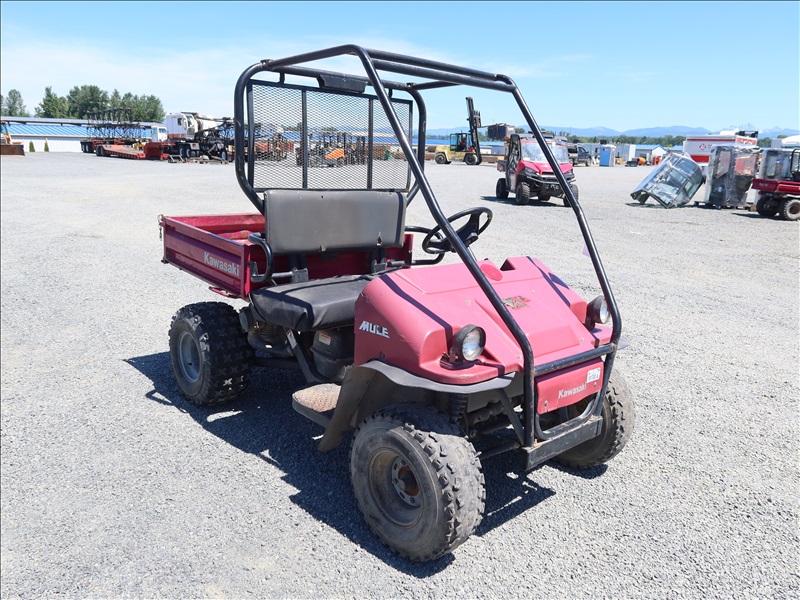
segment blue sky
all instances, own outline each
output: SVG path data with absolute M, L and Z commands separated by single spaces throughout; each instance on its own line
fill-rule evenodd
M 347 43 L 425 57 L 512 76 L 539 124 L 566 128 L 606 127 L 619 131 L 649 127 L 679 125 L 719 130 L 749 124 L 762 131 L 775 127 L 800 130 L 800 2 L 548 2 L 54 2 L 0 2 L 0 87 L 5 96 L 11 88 L 19 90 L 31 115 L 48 85 L 59 95 L 66 95 L 72 86 L 90 84 L 106 90 L 158 95 L 167 111 L 195 111 L 219 117 L 232 115 L 233 86 L 242 70 L 263 58 L 276 58 Z M 520 117 L 506 95 L 474 90 L 447 89 L 428 94 L 429 128 L 461 127 L 466 120 L 465 95 L 472 95 L 485 125 L 495 122 L 519 123 Z M 322 67 L 358 72 L 358 64 L 344 57 Z

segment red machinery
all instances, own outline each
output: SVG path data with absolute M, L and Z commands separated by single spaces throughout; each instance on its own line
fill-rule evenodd
M 517 452 L 523 471 L 553 459 L 580 470 L 605 463 L 621 451 L 633 431 L 634 402 L 613 362 L 622 340 L 620 314 L 579 201 L 513 82 L 507 77 L 442 63 L 348 45 L 284 59 L 260 61 L 242 73 L 235 90 L 235 165 L 239 185 L 259 213 L 218 216 L 161 217 L 165 261 L 204 279 L 216 293 L 245 302 L 237 311 L 229 301 L 192 303 L 175 313 L 170 330 L 170 358 L 178 385 L 191 404 L 208 406 L 232 400 L 246 390 L 253 366 L 300 368 L 307 384 L 293 393 L 294 409 L 325 428 L 318 448 L 330 451 L 355 429 L 349 465 L 356 500 L 370 528 L 388 546 L 412 560 L 431 560 L 453 550 L 476 530 L 484 511 L 485 483 L 481 464 L 500 453 Z M 493 220 L 489 208 L 471 207 L 446 218 L 424 173 L 426 111 L 421 91 L 449 85 L 468 85 L 513 95 L 578 223 L 602 293 L 588 303 L 540 261 L 523 254 L 497 264 L 476 260 L 470 249 Z M 310 151 L 286 157 L 255 152 L 255 126 L 266 123 L 298 125 L 300 139 L 317 139 L 323 131 L 366 137 L 365 159 L 317 169 Z M 346 54 L 358 56 L 366 76 L 321 71 L 305 63 Z M 421 194 L 435 223 L 432 228 L 406 225 L 406 206 Z M 422 82 L 400 83 L 382 78 L 379 71 L 416 75 Z M 284 83 L 285 75 L 311 79 L 318 87 Z M 461 258 L 460 264 L 438 264 L 449 251 Z M 410 144 L 415 114 L 419 143 L 416 152 Z M 399 150 L 375 154 L 376 144 Z M 411 252 L 420 237 L 421 257 Z
M 756 207 L 758 213 L 763 216 L 779 216 L 783 219 L 793 221 L 800 219 L 800 149 L 783 149 L 772 148 L 764 150 L 759 176 L 752 182 L 752 187 L 760 192 Z

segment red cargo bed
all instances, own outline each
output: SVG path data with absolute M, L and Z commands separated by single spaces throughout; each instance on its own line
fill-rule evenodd
M 232 298 L 246 298 L 252 290 L 270 286 L 271 282 L 256 284 L 251 281 L 251 263 L 257 264 L 257 273 L 264 273 L 266 269 L 266 257 L 262 248 L 247 239 L 250 234 L 264 232 L 265 220 L 262 214 L 228 214 L 224 215 L 183 216 L 159 216 L 164 248 L 163 262 L 172 264 L 210 284 L 212 290 Z M 318 279 L 345 275 L 366 274 L 371 272 L 372 252 L 336 252 L 307 255 L 303 257 L 308 271 L 309 279 Z M 406 235 L 403 248 L 387 249 L 387 258 L 391 260 L 406 260 L 411 256 L 412 235 Z M 274 273 L 289 271 L 289 259 L 285 256 L 275 256 Z

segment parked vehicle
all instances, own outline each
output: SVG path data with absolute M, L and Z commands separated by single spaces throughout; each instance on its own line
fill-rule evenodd
M 778 216 L 784 220 L 795 221 L 800 219 L 800 148 L 787 149 L 775 148 L 765 149 L 759 174 L 752 184 L 753 189 L 758 190 L 758 199 L 756 205 L 758 214 L 768 217 Z
M 553 196 L 561 197 L 564 205 L 569 207 L 569 200 L 561 180 L 557 175 L 548 159 L 546 149 L 554 156 L 558 164 L 557 171 L 567 183 L 573 195 L 577 198 L 579 194 L 577 186 L 574 182 L 573 167 L 565 144 L 548 141 L 543 137 L 541 143 L 533 134 L 513 134 L 509 141 L 505 160 L 497 161 L 497 170 L 505 174 L 496 183 L 496 197 L 502 199 L 508 198 L 509 194 L 513 193 L 517 204 L 526 205 L 531 201 L 547 202 Z
M 469 165 L 479 165 L 482 161 L 479 137 L 479 130 L 481 126 L 480 113 L 474 109 L 474 103 L 471 97 L 466 98 L 468 113 L 469 133 L 455 133 L 450 135 L 450 145 L 436 145 L 434 159 L 437 164 L 449 164 L 454 160 L 463 161 Z
M 516 452 L 523 472 L 552 459 L 577 470 L 599 466 L 618 454 L 631 436 L 635 405 L 614 360 L 621 343 L 621 316 L 581 206 L 554 154 L 558 149 L 546 144 L 516 85 L 508 77 L 413 57 L 347 45 L 288 58 L 262 61 L 244 70 L 235 88 L 235 170 L 240 187 L 259 213 L 161 217 L 165 261 L 200 278 L 227 301 L 193 303 L 176 311 L 169 333 L 170 356 L 176 381 L 189 402 L 204 408 L 234 399 L 246 389 L 253 366 L 299 368 L 307 383 L 293 394 L 293 408 L 324 428 L 319 450 L 333 450 L 354 430 L 349 468 L 355 497 L 369 527 L 388 546 L 411 560 L 431 560 L 453 550 L 473 533 L 483 518 L 486 485 L 481 465 L 500 453 Z M 602 293 L 588 303 L 538 259 L 520 254 L 497 266 L 488 260 L 476 260 L 470 249 L 492 221 L 492 210 L 475 206 L 445 217 L 425 172 L 425 108 L 422 91 L 455 83 L 512 95 L 571 205 Z M 342 115 L 363 124 L 370 146 L 378 134 L 390 145 L 399 145 L 407 160 L 380 160 L 368 153 L 365 163 L 325 169 L 258 158 L 247 130 L 254 122 L 293 123 L 290 117 L 300 115 L 302 132 L 330 129 Z M 364 65 L 364 76 L 314 69 L 315 60 L 355 53 Z M 435 224 L 431 228 L 406 224 L 406 206 L 421 194 Z M 421 73 L 421 82 L 397 83 L 383 73 Z M 417 115 L 418 151 L 411 148 L 412 115 Z M 286 74 L 310 80 L 309 86 L 283 83 Z M 462 262 L 441 265 L 445 253 L 455 253 Z M 420 237 L 423 256 L 411 251 Z M 231 305 L 231 298 L 244 302 L 238 310 Z
M 567 146 L 571 164 L 575 166 L 582 164 L 586 166 L 590 165 L 592 161 L 591 153 L 583 146 L 575 144 L 571 144 Z
M 193 112 L 180 112 L 166 114 L 164 125 L 152 126 L 143 126 L 137 123 L 126 123 L 111 121 L 102 121 L 96 116 L 95 130 L 105 135 L 81 141 L 83 152 L 93 152 L 98 156 L 108 156 L 137 159 L 157 159 L 178 158 L 182 160 L 203 157 L 226 161 L 232 158 L 230 150 L 232 146 L 232 124 L 228 118 L 219 119 Z M 99 111 L 103 115 L 110 111 Z M 113 135 L 115 131 L 120 135 Z
M 217 118 L 193 112 L 168 113 L 165 117 L 165 124 L 167 132 L 167 140 L 151 140 L 149 145 L 154 149 L 160 149 L 162 154 L 187 158 L 195 158 L 205 156 L 218 158 L 223 161 L 229 160 L 229 149 L 233 142 L 231 121 L 227 118 Z

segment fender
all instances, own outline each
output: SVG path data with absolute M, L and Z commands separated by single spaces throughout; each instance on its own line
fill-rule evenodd
M 320 451 L 329 451 L 339 446 L 346 431 L 356 427 L 359 421 L 384 406 L 395 403 L 390 394 L 367 394 L 372 386 L 389 385 L 403 389 L 408 402 L 423 402 L 426 395 L 439 392 L 448 393 L 469 394 L 508 387 L 514 379 L 514 373 L 505 374 L 489 380 L 469 385 L 459 385 L 445 384 L 421 377 L 399 368 L 377 360 L 373 360 L 350 370 L 343 381 L 335 410 L 319 445 Z M 372 402 L 362 402 L 365 398 L 373 398 Z

